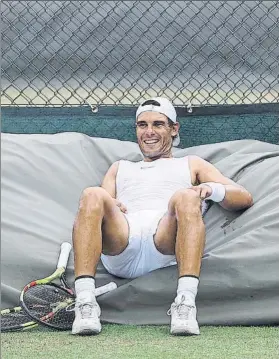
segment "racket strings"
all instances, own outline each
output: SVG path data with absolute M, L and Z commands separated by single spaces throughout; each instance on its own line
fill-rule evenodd
M 9 313 L 1 314 L 1 328 L 11 326 L 23 324 L 28 320 L 31 320 L 29 316 L 26 314 L 22 312 L 16 312 L 18 313 L 11 312 Z
M 1 331 L 20 330 L 27 323 L 31 323 L 32 319 L 28 314 L 21 310 L 19 311 L 13 311 L 13 309 L 9 310 L 6 310 L 2 312 L 1 313 Z
M 33 319 L 58 329 L 70 329 L 74 320 L 74 312 L 68 309 L 73 306 L 74 298 L 69 292 L 59 286 L 55 286 L 52 284 L 46 284 L 44 285 L 39 285 L 31 287 L 24 293 L 22 304 L 23 308 L 31 315 Z

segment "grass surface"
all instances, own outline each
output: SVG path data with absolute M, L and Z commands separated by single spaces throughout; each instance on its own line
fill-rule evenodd
M 169 326 L 137 326 L 103 325 L 102 333 L 96 336 L 82 337 L 73 336 L 68 332 L 41 331 L 37 330 L 15 333 L 1 333 L 1 359 L 46 359 L 94 359 L 98 358 L 105 359 L 109 358 L 116 359 L 132 359 L 136 358 L 151 359 L 204 359 L 208 358 L 221 359 L 279 359 L 279 330 L 275 327 L 201 327 L 201 336 L 189 337 L 176 337 L 169 335 Z

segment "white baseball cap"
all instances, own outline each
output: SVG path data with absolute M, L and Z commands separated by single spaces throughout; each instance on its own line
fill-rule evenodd
M 177 116 L 176 111 L 174 107 L 170 101 L 168 99 L 160 97 L 154 97 L 144 101 L 138 108 L 136 114 L 136 120 L 140 114 L 147 111 L 156 112 L 163 114 L 170 119 L 173 123 L 177 123 Z M 178 133 L 177 135 L 173 141 L 173 146 L 178 146 L 180 142 L 180 137 Z M 158 105 L 154 104 L 144 104 L 148 101 L 154 101 L 158 103 Z

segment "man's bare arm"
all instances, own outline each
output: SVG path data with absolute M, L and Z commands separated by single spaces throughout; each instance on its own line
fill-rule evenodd
M 113 163 L 107 172 L 105 176 L 101 185 L 101 187 L 105 189 L 115 200 L 116 206 L 118 206 L 123 213 L 127 213 L 127 209 L 125 205 L 120 202 L 116 199 L 116 177 L 118 169 L 119 164 L 118 160 L 117 162 Z
M 101 185 L 102 189 L 103 188 L 114 198 L 116 198 L 116 177 L 118 169 L 119 164 L 118 160 L 117 162 L 113 163 L 110 167 L 105 175 Z
M 190 163 L 191 168 L 194 174 L 197 184 L 201 184 L 207 182 L 212 182 L 224 184 L 226 192 L 225 197 L 219 204 L 225 209 L 230 210 L 238 210 L 248 208 L 253 205 L 253 201 L 252 196 L 245 188 L 226 177 L 214 166 L 208 162 L 201 158 L 197 156 L 191 156 Z

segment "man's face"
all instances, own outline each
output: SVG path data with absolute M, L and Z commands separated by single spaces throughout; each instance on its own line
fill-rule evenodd
M 171 157 L 172 139 L 178 132 L 179 124 L 175 122 L 171 127 L 168 122 L 168 118 L 164 115 L 156 112 L 147 111 L 140 114 L 137 119 L 136 126 L 136 133 L 139 146 L 141 151 L 146 159 L 152 160 L 157 159 L 161 157 Z

